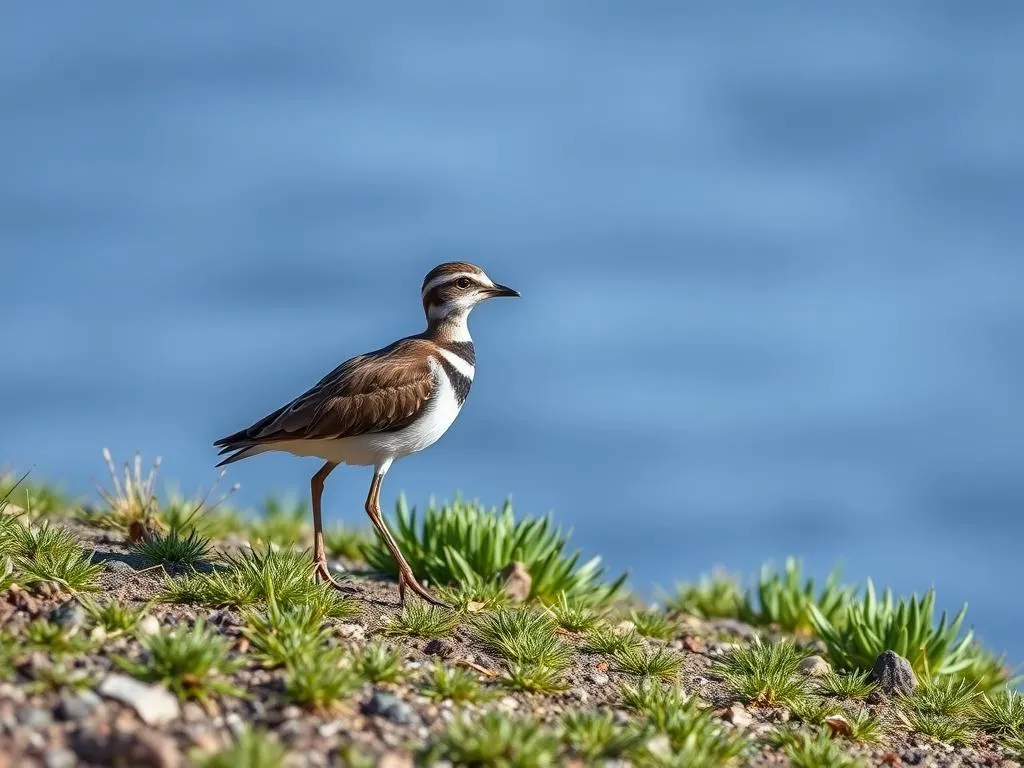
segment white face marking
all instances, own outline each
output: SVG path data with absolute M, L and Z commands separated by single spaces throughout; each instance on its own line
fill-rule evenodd
M 438 352 L 447 362 L 451 364 L 453 368 L 467 378 L 472 381 L 474 377 L 475 370 L 473 365 L 452 351 L 438 347 Z
M 486 286 L 493 287 L 494 283 L 485 273 L 481 272 L 477 273 L 473 272 L 460 272 L 441 275 L 433 279 L 424 286 L 420 296 L 425 296 L 431 289 L 439 285 L 464 277 L 481 283 Z

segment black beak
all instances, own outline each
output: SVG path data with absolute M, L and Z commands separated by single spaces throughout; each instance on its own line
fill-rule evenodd
M 495 285 L 487 290 L 487 291 L 491 297 L 520 297 L 520 293 L 517 291 L 506 286 L 495 284 Z

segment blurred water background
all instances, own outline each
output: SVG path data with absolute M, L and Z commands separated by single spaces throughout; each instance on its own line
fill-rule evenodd
M 988 644 L 1024 662 L 1024 616 L 1010 599 L 1022 578 L 1024 266 L 1024 4 L 693 5 L 678 3 L 278 4 L 251 2 L 213 4 L 7 4 L 0 29 L 0 241 L 3 281 L 0 463 L 87 495 L 104 474 L 99 450 L 165 456 L 165 474 L 189 492 L 214 479 L 212 440 L 244 425 L 298 394 L 341 360 L 421 329 L 419 280 L 438 261 L 468 258 L 524 293 L 521 301 L 488 304 L 472 317 L 479 358 L 477 383 L 459 422 L 435 448 L 395 465 L 385 485 L 386 498 L 463 494 L 499 504 L 510 493 L 520 513 L 554 512 L 580 546 L 648 591 L 720 566 L 751 575 L 762 562 L 799 554 L 819 576 L 839 562 L 851 581 L 870 577 L 903 593 L 937 586 L 944 607 L 971 600 L 970 619 Z M 282 488 L 305 494 L 316 461 L 262 456 L 230 468 L 247 506 Z M 333 474 L 326 497 L 329 518 L 360 524 L 369 471 L 350 468 Z

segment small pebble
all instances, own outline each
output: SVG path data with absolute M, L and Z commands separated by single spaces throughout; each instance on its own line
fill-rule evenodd
M 414 723 L 417 718 L 412 709 L 395 695 L 375 689 L 370 698 L 362 705 L 361 710 L 364 714 L 381 716 L 393 723 L 400 725 L 406 725 Z
M 16 714 L 17 719 L 20 724 L 29 728 L 44 728 L 52 722 L 52 716 L 49 710 L 36 707 L 19 709 Z
M 83 607 L 77 600 L 72 599 L 65 602 L 53 609 L 49 615 L 49 619 L 63 628 L 69 630 L 82 628 L 86 623 L 87 617 Z
M 147 684 L 125 675 L 115 673 L 107 675 L 97 688 L 97 692 L 103 696 L 114 699 L 133 708 L 142 720 L 149 725 L 162 725 L 180 717 L 180 706 L 177 698 L 162 686 Z
M 97 694 L 90 690 L 85 690 L 74 694 L 66 694 L 62 696 L 61 702 L 58 712 L 59 716 L 66 720 L 82 720 L 90 714 L 101 704 L 101 700 Z
M 106 560 L 106 569 L 111 572 L 129 574 L 134 574 L 135 570 L 127 563 L 123 561 L 114 559 Z
M 443 638 L 434 638 L 427 642 L 424 648 L 424 652 L 429 655 L 437 656 L 441 658 L 449 658 L 455 651 L 455 646 L 451 641 Z
M 74 768 L 78 763 L 78 759 L 74 752 L 63 748 L 53 748 L 46 751 L 43 758 L 43 763 L 45 768 Z
M 815 655 L 805 658 L 801 663 L 800 669 L 802 673 L 810 677 L 819 677 L 829 674 L 832 670 L 828 662 L 820 656 Z
M 158 634 L 161 630 L 161 626 L 159 621 L 155 616 L 147 615 L 139 622 L 137 629 L 138 633 L 142 635 L 150 636 Z
M 607 685 L 610 681 L 609 675 L 599 672 L 593 672 L 588 675 L 588 680 L 594 684 L 594 685 L 601 686 Z

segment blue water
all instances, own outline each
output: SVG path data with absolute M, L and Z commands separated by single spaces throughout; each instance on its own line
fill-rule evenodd
M 464 494 L 497 503 L 511 493 L 521 513 L 555 512 L 581 547 L 647 590 L 721 566 L 749 575 L 765 560 L 801 555 L 817 575 L 841 561 L 847 575 L 911 592 L 935 584 L 945 607 L 971 600 L 970 618 L 986 642 L 1024 663 L 1024 616 L 1010 599 L 1022 577 L 1024 417 L 1024 257 L 1024 4 L 759 5 L 755 6 L 529 2 L 492 6 L 225 3 L 189 7 L 124 2 L 8 5 L 0 28 L 0 291 L 0 462 L 87 494 L 104 475 L 99 449 L 165 456 L 165 474 L 189 491 L 214 479 L 212 442 L 295 396 L 342 359 L 422 329 L 419 280 L 439 260 L 472 259 L 525 298 L 485 306 L 472 317 L 480 364 L 473 393 L 457 424 L 435 448 L 397 464 L 385 482 L 386 497 Z M 277 489 L 305 489 L 315 461 L 262 456 L 230 469 L 246 505 Z M 360 523 L 368 471 L 348 468 L 331 476 L 326 501 L 330 517 Z

